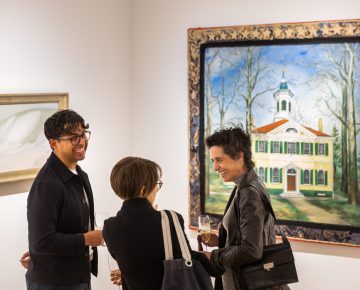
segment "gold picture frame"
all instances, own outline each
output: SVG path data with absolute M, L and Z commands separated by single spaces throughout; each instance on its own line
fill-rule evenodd
M 46 159 L 45 154 L 41 154 L 41 146 L 49 146 L 43 132 L 43 124 L 47 117 L 59 110 L 66 109 L 69 107 L 69 100 L 68 93 L 51 93 L 49 94 L 0 94 L 0 163 L 2 163 L 0 170 L 0 185 L 6 185 L 10 183 L 27 181 L 33 179 Z
M 189 161 L 189 215 L 190 227 L 196 228 L 198 215 L 205 212 L 205 189 L 207 180 L 205 176 L 205 149 L 204 140 L 206 133 L 204 100 L 206 88 L 209 84 L 205 79 L 205 50 L 214 47 L 230 47 L 241 46 L 245 47 L 265 45 L 270 45 L 317 43 L 335 43 L 356 42 L 360 41 L 360 19 L 334 21 L 291 23 L 285 23 L 204 28 L 192 28 L 188 30 L 188 107 Z M 302 240 L 356 246 L 360 246 L 360 225 L 355 226 L 345 226 L 329 223 L 318 223 L 298 221 L 280 221 L 280 225 L 287 235 Z M 211 217 L 215 225 L 220 222 L 222 215 L 215 215 Z

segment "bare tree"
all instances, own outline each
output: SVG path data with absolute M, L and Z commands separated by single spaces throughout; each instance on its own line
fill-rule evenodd
M 342 161 L 342 173 L 341 186 L 341 190 L 347 194 L 348 194 L 348 178 L 349 174 L 348 159 L 348 118 L 347 105 L 348 107 L 346 88 L 346 82 L 342 80 L 342 95 L 341 116 L 342 116 L 341 123 L 341 141 L 342 147 L 341 151 Z
M 211 80 L 212 64 L 213 66 L 215 60 L 219 53 L 220 49 L 216 48 L 215 50 L 211 51 L 211 56 L 210 54 L 209 58 L 206 63 L 205 74 L 206 78 L 205 82 L 206 88 L 205 87 L 206 93 L 205 92 L 206 98 L 206 115 L 207 121 L 206 119 L 205 138 L 206 138 L 211 135 L 212 131 L 212 119 L 211 108 L 212 104 L 211 104 L 213 96 L 212 93 Z M 205 154 L 204 159 L 205 157 L 205 164 L 208 166 L 205 166 L 205 176 L 207 176 L 207 178 L 205 178 L 205 196 L 208 197 L 210 192 L 209 180 L 210 161 L 209 151 L 205 148 Z
M 338 119 L 342 126 L 341 130 L 343 167 L 342 184 L 342 190 L 348 193 L 348 202 L 353 205 L 359 204 L 358 191 L 357 166 L 356 137 L 357 132 L 356 123 L 355 98 L 354 92 L 355 90 L 355 83 L 354 70 L 358 62 L 356 55 L 358 48 L 357 44 L 344 43 L 341 47 L 343 49 L 339 49 L 339 45 L 336 46 L 336 50 L 326 49 L 326 60 L 330 66 L 330 70 L 328 67 L 321 69 L 321 75 L 326 78 L 332 81 L 341 87 L 341 113 L 335 111 L 331 106 L 329 100 L 324 100 L 327 107 Z M 330 88 L 331 97 L 335 96 Z
M 206 63 L 205 73 L 206 75 L 206 113 L 207 119 L 206 123 L 205 136 L 206 137 L 210 136 L 212 131 L 212 119 L 211 110 L 213 94 L 212 95 L 211 78 L 212 66 L 215 60 L 219 53 L 220 49 L 216 48 L 212 53 L 212 54 L 209 59 Z
M 323 100 L 327 108 L 331 113 L 331 114 L 337 118 L 340 123 L 341 127 L 341 154 L 342 160 L 341 165 L 342 169 L 341 186 L 341 190 L 346 194 L 348 194 L 348 178 L 349 174 L 348 159 L 348 116 L 347 103 L 346 82 L 327 72 L 323 75 L 332 81 L 335 85 L 340 86 L 339 90 L 341 93 L 341 102 L 338 101 L 337 94 L 334 92 L 332 86 L 326 85 L 329 97 L 325 97 L 321 100 Z
M 241 52 L 234 48 L 229 48 L 221 50 L 223 51 L 217 55 L 217 59 L 218 67 L 213 69 L 218 71 L 214 72 L 219 80 L 220 84 L 216 84 L 216 90 L 214 87 L 212 90 L 212 99 L 213 107 L 216 107 L 217 111 L 219 114 L 219 125 L 218 123 L 220 129 L 224 128 L 226 121 L 226 115 L 231 107 L 236 107 L 238 103 L 239 99 L 237 92 L 237 87 L 242 86 L 241 79 L 241 69 L 239 69 L 238 59 Z M 235 73 L 228 73 L 232 70 Z
M 355 52 L 357 48 L 357 44 L 353 44 L 345 43 L 346 53 L 346 57 L 347 55 L 345 66 L 346 70 L 343 71 L 344 78 L 346 82 L 346 91 L 348 103 L 348 129 L 349 151 L 349 174 L 348 179 L 349 183 L 348 188 L 348 199 L 350 204 L 355 205 L 359 204 L 358 191 L 357 167 L 356 136 L 356 123 L 354 87 L 354 68 L 356 59 L 355 58 Z
M 270 75 L 269 73 L 270 69 L 268 65 L 263 62 L 262 57 L 262 47 L 247 47 L 246 53 L 243 57 L 244 68 L 241 72 L 240 77 L 245 81 L 245 86 L 238 86 L 237 88 L 241 97 L 242 97 L 245 102 L 246 110 L 246 128 L 247 132 L 251 133 L 254 125 L 253 122 L 254 120 L 252 112 L 252 107 L 257 98 L 262 95 L 266 93 L 275 89 L 268 83 L 264 83 L 269 80 Z

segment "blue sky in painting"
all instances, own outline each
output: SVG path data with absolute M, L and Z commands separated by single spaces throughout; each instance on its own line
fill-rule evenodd
M 300 123 L 316 129 L 319 117 L 323 119 L 325 132 L 330 133 L 334 125 L 339 126 L 338 121 L 325 106 L 324 100 L 330 98 L 331 92 L 334 96 L 329 103 L 333 109 L 339 108 L 338 102 L 341 97 L 341 89 L 333 82 L 319 77 L 321 71 L 330 71 L 334 66 L 329 60 L 328 53 L 343 53 L 343 44 L 330 44 L 273 45 L 261 46 L 261 64 L 266 67 L 260 74 L 260 80 L 255 88 L 254 93 L 260 92 L 266 89 L 271 89 L 258 97 L 253 106 L 254 123 L 256 127 L 262 126 L 273 122 L 276 106 L 273 94 L 279 89 L 283 70 L 288 83 L 288 87 L 294 95 L 293 104 L 298 119 Z M 209 63 L 212 59 L 215 52 L 219 50 L 217 56 L 211 65 L 210 69 L 212 93 L 214 95 L 222 95 L 222 89 L 225 88 L 226 100 L 227 102 L 234 93 L 234 80 L 240 71 L 245 69 L 244 55 L 248 47 L 216 47 L 205 49 L 205 76 L 206 76 Z M 231 105 L 225 115 L 225 122 L 245 123 L 245 101 L 235 92 L 236 105 Z M 215 130 L 219 123 L 219 108 L 212 99 L 211 115 Z M 355 65 L 355 77 L 359 76 L 359 63 Z M 355 90 L 356 103 L 359 104 L 359 96 L 357 86 Z M 207 82 L 205 77 L 205 97 L 207 94 Z M 240 92 L 245 89 L 244 83 L 240 87 Z M 221 63 L 221 59 L 226 60 Z

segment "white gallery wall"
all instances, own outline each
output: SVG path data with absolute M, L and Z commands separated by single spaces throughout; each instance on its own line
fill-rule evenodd
M 22 1 L 14 0 L 0 0 L 0 93 L 44 93 L 69 92 L 70 107 L 80 113 L 90 125 L 92 133 L 86 160 L 80 163 L 91 179 L 97 211 L 114 214 L 120 206 L 120 201 L 112 192 L 109 182 L 110 171 L 116 160 L 130 153 L 130 78 L 129 9 L 127 0 L 108 0 L 104 1 L 92 0 L 63 0 L 59 1 L 43 0 Z M 24 272 L 18 261 L 21 255 L 27 249 L 26 192 L 12 195 L 0 196 L 0 235 L 1 239 L 0 256 L 0 290 L 26 290 Z M 114 289 L 109 280 L 106 249 L 101 247 L 99 277 L 93 280 L 93 290 Z
M 175 209 L 187 219 L 188 211 L 188 153 L 187 52 L 187 29 L 193 27 L 219 26 L 355 18 L 359 18 L 360 4 L 359 0 L 345 0 L 334 3 L 323 0 L 312 1 L 218 0 L 66 0 L 59 1 L 44 0 L 0 0 L 0 93 L 27 93 L 68 92 L 70 96 L 70 107 L 84 116 L 93 132 L 86 160 L 80 164 L 89 174 L 93 188 L 97 211 L 111 215 L 119 208 L 120 202 L 113 194 L 109 185 L 109 174 L 114 162 L 129 154 L 155 159 L 164 169 L 164 183 L 157 200 L 161 207 Z M 291 289 L 351 289 L 359 289 L 360 249 L 355 248 L 294 242 L 300 282 Z M 26 192 L 11 195 L 0 196 L 0 227 L 1 231 L 0 264 L 0 290 L 25 290 L 24 271 L 17 260 L 27 247 Z M 93 280 L 93 290 L 115 289 L 108 280 L 106 248 L 100 248 L 100 276 Z
M 173 208 L 188 217 L 188 130 L 187 71 L 187 28 L 206 27 L 305 21 L 359 18 L 360 0 L 331 1 L 319 0 L 314 1 L 306 0 L 301 1 L 259 0 L 246 1 L 242 0 L 183 0 L 179 1 L 165 0 L 132 0 L 131 5 L 131 66 L 132 76 L 131 80 L 132 100 L 132 153 L 157 160 L 164 170 L 164 185 L 158 195 L 158 202 L 162 208 Z M 322 289 L 333 290 L 346 289 L 353 290 L 360 289 L 360 249 L 338 246 L 293 242 L 300 282 L 292 285 L 291 289 Z

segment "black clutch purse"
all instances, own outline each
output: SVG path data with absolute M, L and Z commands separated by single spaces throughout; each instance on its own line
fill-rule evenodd
M 254 263 L 242 266 L 240 270 L 240 281 L 245 284 L 246 289 L 251 290 L 283 285 L 298 282 L 298 278 L 293 253 L 289 242 L 286 236 L 280 230 L 282 238 L 282 243 L 264 246 L 262 259 Z M 274 218 L 275 222 L 277 221 L 271 205 L 265 194 L 252 185 L 259 192 L 263 203 L 265 207 Z

